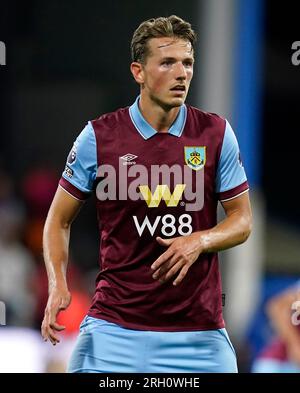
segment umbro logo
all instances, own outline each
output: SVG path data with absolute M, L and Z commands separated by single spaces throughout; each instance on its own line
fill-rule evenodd
M 137 156 L 133 154 L 128 153 L 123 156 L 119 158 L 123 160 L 124 160 L 123 165 L 133 165 L 137 163 L 134 161 L 133 160 L 138 157 L 139 156 Z
M 137 156 L 129 153 L 128 153 L 127 154 L 121 157 L 120 158 L 126 161 L 132 161 L 133 159 L 137 158 Z

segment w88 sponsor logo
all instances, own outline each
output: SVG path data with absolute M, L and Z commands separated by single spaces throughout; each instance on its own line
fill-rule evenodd
M 182 236 L 186 236 L 191 234 L 193 229 L 192 226 L 192 219 L 191 215 L 187 214 L 183 214 L 179 216 L 178 220 L 176 220 L 175 216 L 171 214 L 167 214 L 163 216 L 157 216 L 152 224 L 146 215 L 142 223 L 139 222 L 137 216 L 133 216 L 134 223 L 140 238 L 147 229 L 153 237 L 155 232 L 155 231 L 160 223 L 162 224 L 161 231 L 162 236 L 170 237 L 179 235 Z

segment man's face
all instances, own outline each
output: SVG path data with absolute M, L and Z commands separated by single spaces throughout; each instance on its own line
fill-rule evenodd
M 146 94 L 152 101 L 166 108 L 178 107 L 183 104 L 186 98 L 191 80 L 193 75 L 193 65 L 194 61 L 193 50 L 190 42 L 182 39 L 171 37 L 164 37 L 160 38 L 152 38 L 148 43 L 150 51 L 145 63 L 142 67 L 142 76 L 143 80 L 142 87 L 142 94 Z

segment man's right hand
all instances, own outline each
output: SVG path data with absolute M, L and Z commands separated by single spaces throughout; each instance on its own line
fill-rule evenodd
M 57 332 L 64 330 L 66 326 L 59 325 L 56 321 L 57 316 L 60 311 L 66 309 L 69 305 L 71 301 L 71 295 L 67 288 L 52 288 L 49 294 L 47 305 L 45 310 L 44 317 L 41 328 L 41 332 L 44 339 L 46 341 L 49 339 L 52 344 L 55 345 L 60 342 L 60 341 L 57 335 Z

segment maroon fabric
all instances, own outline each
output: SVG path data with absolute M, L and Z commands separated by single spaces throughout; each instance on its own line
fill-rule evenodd
M 206 146 L 204 209 L 197 211 L 186 211 L 181 201 L 176 207 L 168 207 L 163 199 L 156 208 L 149 208 L 143 199 L 135 201 L 127 200 L 97 200 L 97 210 L 100 234 L 100 271 L 96 280 L 96 290 L 88 315 L 116 323 L 128 328 L 145 330 L 172 331 L 205 330 L 223 328 L 224 322 L 222 314 L 221 284 L 217 253 L 203 254 L 191 267 L 181 284 L 176 287 L 172 286 L 172 280 L 163 284 L 152 278 L 151 264 L 167 249 L 158 244 L 154 237 L 161 236 L 161 220 L 152 237 L 147 228 L 140 237 L 135 226 L 133 216 L 141 222 L 147 217 L 152 224 L 158 216 L 174 215 L 177 227 L 180 215 L 188 213 L 192 218 L 193 231 L 205 230 L 216 225 L 216 210 L 219 196 L 215 192 L 215 182 L 217 166 L 220 156 L 225 128 L 225 120 L 213 114 L 206 113 L 187 105 L 188 111 L 185 127 L 180 137 L 165 133 L 158 133 L 146 141 L 136 130 L 130 118 L 128 108 L 123 108 L 111 114 L 107 114 L 92 122 L 96 137 L 98 165 L 109 164 L 117 169 L 117 181 L 119 181 L 119 158 L 128 153 L 136 155 L 135 163 L 145 165 L 150 172 L 151 164 L 161 165 L 166 164 L 170 166 L 177 164 L 183 168 L 185 164 L 184 153 L 184 146 Z M 78 190 L 64 179 L 59 184 L 78 199 L 85 199 L 87 195 Z M 240 193 L 240 187 L 230 191 L 231 197 Z M 168 186 L 172 194 L 174 188 L 174 178 Z M 129 185 L 135 178 L 128 178 Z M 183 194 L 182 202 L 186 202 Z M 150 178 L 148 185 L 151 190 Z M 194 177 L 196 171 L 192 170 Z
M 246 181 L 234 189 L 219 193 L 219 197 L 218 197 L 220 201 L 225 201 L 229 199 L 233 198 L 236 196 L 249 189 L 249 186 L 247 181 Z
M 86 200 L 89 196 L 89 194 L 83 192 L 69 182 L 63 177 L 62 176 L 59 182 L 59 185 L 76 198 L 80 200 Z

